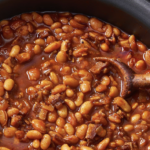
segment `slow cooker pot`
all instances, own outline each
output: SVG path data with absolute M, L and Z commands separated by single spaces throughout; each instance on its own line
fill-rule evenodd
M 77 13 L 82 13 L 86 15 L 93 16 L 95 16 L 120 28 L 126 32 L 130 34 L 134 34 L 135 36 L 149 47 L 150 47 L 150 41 L 149 43 L 150 35 L 150 3 L 148 0 L 93 0 L 22 0 L 24 1 L 18 0 L 0 0 L 0 20 L 5 19 L 24 12 L 39 11 L 67 11 Z

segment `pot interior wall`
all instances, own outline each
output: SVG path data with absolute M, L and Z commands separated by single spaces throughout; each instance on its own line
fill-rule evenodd
M 0 20 L 5 19 L 24 12 L 39 11 L 66 11 L 78 13 L 82 13 L 91 16 L 95 16 L 118 27 L 124 31 L 130 34 L 134 34 L 135 36 L 149 47 L 150 47 L 150 41 L 149 43 L 150 35 L 150 26 L 149 26 L 139 20 L 141 19 L 136 16 L 132 15 L 131 15 L 127 12 L 126 12 L 115 6 L 109 1 L 111 0 L 60 0 L 0 0 Z M 119 0 L 113 0 L 117 2 Z M 128 5 L 130 5 L 128 0 Z

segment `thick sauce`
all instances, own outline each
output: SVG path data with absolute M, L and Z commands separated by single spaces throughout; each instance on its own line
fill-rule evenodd
M 103 57 L 118 58 L 132 69 L 136 73 L 149 73 L 150 59 L 150 52 L 144 44 L 136 40 L 134 35 L 128 35 L 117 28 L 101 21 L 95 18 L 91 18 L 81 15 L 75 15 L 68 13 L 38 13 L 35 12 L 16 16 L 8 20 L 4 20 L 0 22 L 0 99 L 0 150 L 56 150 L 54 149 L 68 150 L 150 150 L 150 101 L 149 89 L 138 89 L 129 97 L 125 99 L 120 97 L 122 79 L 114 67 L 108 63 L 95 61 L 94 57 Z

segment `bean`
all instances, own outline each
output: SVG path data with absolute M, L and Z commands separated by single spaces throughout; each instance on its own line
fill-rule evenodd
M 61 107 L 58 111 L 58 115 L 63 118 L 66 118 L 68 113 L 67 112 L 67 108 L 64 104 L 62 107 L 62 109 Z
M 20 46 L 18 45 L 14 45 L 16 46 L 13 46 L 9 54 L 10 57 L 14 57 L 18 55 L 20 51 Z
M 75 117 L 74 113 L 71 112 L 70 111 L 67 119 L 67 123 L 68 121 L 72 126 L 76 127 L 77 123 L 76 117 Z
M 69 144 L 64 144 L 61 146 L 61 150 L 71 150 L 69 146 L 67 145 Z
M 11 91 L 14 86 L 14 80 L 10 79 L 6 79 L 4 83 L 4 89 L 8 91 Z
M 13 38 L 14 34 L 12 28 L 11 30 L 10 26 L 5 26 L 2 30 L 3 37 L 6 39 L 8 39 Z
M 33 25 L 31 23 L 27 23 L 27 28 L 30 33 L 33 33 L 34 29 Z
M 55 31 L 56 35 L 57 34 L 63 33 L 63 30 L 60 28 L 56 28 Z
M 139 147 L 143 147 L 147 144 L 147 140 L 143 138 L 140 138 Z
M 87 81 L 91 81 L 93 77 L 92 77 L 91 73 L 90 73 L 86 70 L 83 69 L 78 71 L 78 75 L 83 79 L 81 80 Z
M 141 124 L 138 124 L 134 126 L 135 132 L 146 132 L 148 129 L 148 125 L 146 125 L 145 121 L 143 125 L 141 121 Z
M 109 115 L 108 119 L 113 122 L 116 123 L 121 123 L 121 119 L 119 115 L 115 113 L 111 115 Z
M 82 125 L 77 127 L 76 131 L 76 135 L 79 139 L 83 140 L 86 134 L 88 127 L 86 124 L 82 124 Z
M 72 19 L 70 20 L 70 24 L 73 28 L 84 29 L 85 27 L 85 26 L 79 23 L 74 19 Z
M 64 51 L 59 51 L 57 54 L 56 58 L 57 62 L 61 63 L 65 63 L 67 60 L 67 53 Z
M 48 111 L 42 108 L 39 113 L 39 119 L 44 120 L 46 119 Z
M 60 93 L 66 91 L 66 85 L 62 84 L 60 84 L 56 86 L 52 89 L 51 93 L 54 94 Z
M 46 53 L 49 53 L 56 50 L 60 48 L 61 44 L 61 41 L 54 41 L 54 42 L 49 44 L 44 50 Z
M 42 109 L 46 109 L 45 110 L 53 112 L 54 110 L 54 109 L 53 105 L 49 104 L 51 105 L 47 105 L 43 103 L 41 103 Z
M 39 131 L 35 130 L 31 130 L 29 131 L 28 131 L 26 135 L 27 137 L 28 138 L 33 140 L 38 139 L 42 139 L 42 135 Z
M 43 46 L 45 45 L 45 43 L 44 39 L 38 38 L 40 39 L 37 39 L 33 42 L 38 45 Z
M 88 51 L 88 48 L 80 48 L 78 49 L 73 51 L 73 56 L 76 57 L 86 56 Z
M 88 81 L 84 81 L 82 82 L 84 83 L 80 84 L 80 88 L 81 92 L 86 93 L 91 91 L 91 83 Z
M 42 16 L 35 12 L 32 12 L 33 20 L 34 20 L 38 23 L 42 23 L 43 21 L 43 20 Z
M 108 86 L 110 83 L 110 78 L 107 76 L 103 76 L 101 80 L 101 84 L 104 85 Z
M 56 127 L 55 130 L 58 134 L 59 133 L 62 137 L 66 136 L 66 132 L 64 128 L 58 127 Z
M 89 18 L 83 15 L 75 15 L 74 18 L 77 22 L 84 24 L 87 24 L 89 20 Z
M 129 37 L 129 41 L 131 49 L 135 51 L 137 50 L 137 46 L 136 42 L 135 37 L 136 36 L 132 35 Z
M 63 138 L 69 142 L 69 143 L 74 144 L 78 143 L 79 139 L 79 138 L 74 135 L 68 135 Z
M 100 127 L 96 128 L 96 134 L 101 137 L 105 137 L 106 135 L 106 131 L 102 126 L 98 126 Z
M 91 101 L 87 101 L 83 103 L 80 108 L 80 112 L 82 115 L 89 114 L 89 113 L 93 107 L 93 105 Z
M 38 149 L 40 146 L 40 141 L 38 140 L 34 140 L 32 144 L 34 148 Z
M 107 38 L 111 37 L 113 30 L 111 26 L 112 25 L 107 24 L 106 27 L 107 28 L 105 34 L 105 35 Z
M 68 19 L 65 17 L 60 17 L 59 20 L 62 24 L 68 24 Z
M 82 115 L 78 112 L 77 113 L 76 111 L 75 116 L 77 120 L 80 124 L 83 123 L 83 119 Z
M 21 19 L 26 21 L 27 22 L 33 21 L 32 20 L 32 15 L 29 13 L 24 13 L 22 14 L 21 15 Z
M 51 80 L 55 85 L 59 83 L 59 80 L 56 74 L 57 73 L 51 72 L 50 73 L 50 78 Z
M 81 146 L 80 149 L 81 150 L 93 150 L 93 148 L 85 146 Z
M 124 145 L 124 141 L 119 139 L 115 140 L 115 142 L 117 146 L 121 146 Z
M 2 110 L 0 110 L 0 122 L 1 126 L 5 126 L 7 124 L 8 118 L 6 111 Z
M 30 60 L 31 57 L 29 53 L 20 53 L 22 54 L 18 54 L 16 57 L 19 62 L 19 63 L 23 63 Z
M 75 92 L 71 89 L 67 89 L 66 92 L 67 97 L 73 97 L 74 93 Z
M 74 78 L 70 76 L 64 76 L 63 78 L 63 82 L 67 87 L 67 85 L 73 88 L 77 87 L 79 85 L 79 81 Z
M 112 86 L 110 88 L 109 96 L 111 97 L 115 97 L 119 95 L 119 92 L 117 88 L 118 87 Z
M 51 25 L 51 29 L 54 30 L 57 28 L 61 28 L 62 26 L 60 22 L 56 22 Z
M 48 121 L 52 123 L 56 122 L 58 116 L 56 111 L 55 110 L 52 112 L 48 113 Z
M 139 70 L 144 70 L 146 67 L 146 65 L 144 61 L 142 60 L 140 60 L 136 62 L 135 67 Z
M 3 82 L 0 81 L 0 96 L 3 96 L 5 92 L 4 90 L 4 86 Z
M 56 125 L 63 128 L 64 127 L 66 120 L 65 122 L 64 118 L 60 117 L 56 120 Z
M 97 31 L 101 31 L 100 27 L 101 29 L 103 25 L 103 23 L 102 22 L 95 18 L 91 18 L 90 20 L 90 24 L 93 29 Z
M 130 124 L 128 124 L 123 127 L 124 131 L 129 132 L 133 130 L 134 128 L 134 126 Z
M 144 111 L 142 114 L 142 119 L 148 121 L 146 122 L 150 123 L 150 111 Z
M 2 20 L 0 23 L 1 27 L 3 27 L 9 25 L 9 21 L 7 20 Z
M 130 48 L 129 40 L 127 39 L 125 40 L 121 40 L 119 43 L 121 46 L 126 48 Z
M 45 150 L 50 146 L 51 142 L 51 138 L 49 134 L 44 134 L 42 139 L 41 140 L 41 149 Z
M 19 109 L 18 109 L 14 107 L 10 108 L 7 110 L 7 112 L 8 116 L 11 117 L 14 115 L 17 115 L 19 113 Z
M 16 32 L 18 32 L 16 33 L 20 36 L 27 36 L 29 34 L 28 27 L 29 26 L 26 25 L 19 27 Z
M 113 103 L 118 105 L 120 107 L 126 112 L 130 112 L 131 111 L 131 107 L 127 102 L 126 100 L 120 97 L 116 97 L 116 99 L 115 97 Z
M 15 132 L 18 130 L 14 127 L 8 127 L 3 129 L 5 130 L 2 132 L 4 132 L 4 136 L 8 138 L 10 138 L 14 136 L 15 136 Z
M 133 114 L 135 115 L 131 116 L 131 123 L 135 124 L 139 121 L 141 117 L 140 114 Z
M 81 148 L 82 145 L 83 146 L 87 146 L 87 141 L 83 140 L 81 140 L 79 144 Z
M 134 142 L 138 141 L 139 139 L 138 135 L 137 135 L 134 133 L 132 133 L 131 136 L 131 141 Z
M 47 25 L 52 25 L 53 23 L 53 21 L 50 15 L 48 14 L 44 14 L 43 17 L 43 22 Z
M 145 55 L 145 58 L 146 64 L 150 66 L 150 58 L 149 60 L 150 56 L 150 50 L 148 50 L 147 52 L 146 50 L 144 57 Z
M 45 123 L 41 120 L 37 119 L 33 119 L 32 121 L 32 125 L 34 129 L 42 133 L 45 133 L 46 129 L 45 131 Z
M 80 36 L 84 34 L 85 33 L 81 30 L 77 29 L 75 29 L 73 33 L 74 33 L 75 36 Z
M 131 107 L 132 107 L 133 110 L 137 108 L 138 104 L 136 101 L 135 103 L 133 103 Z
M 12 68 L 8 65 L 4 63 L 3 62 L 2 66 L 7 72 L 8 73 L 12 73 Z
M 65 102 L 71 110 L 75 110 L 76 108 L 76 106 L 74 102 L 68 99 L 65 99 Z
M 119 36 L 120 34 L 120 30 L 118 28 L 114 27 L 113 30 L 113 31 L 115 35 L 115 36 Z
M 69 25 L 64 25 L 62 28 L 64 32 L 69 33 L 69 32 L 73 32 L 73 27 Z
M 66 40 L 62 42 L 61 47 L 61 51 L 65 51 L 65 53 L 68 49 L 68 46 L 69 42 L 70 41 Z
M 147 48 L 144 44 L 139 41 L 137 41 L 137 46 L 139 51 L 144 52 L 148 49 Z
M 35 68 L 28 70 L 27 75 L 28 73 L 28 79 L 32 81 L 35 81 L 39 79 L 40 77 L 40 73 L 39 69 Z
M 25 132 L 21 130 L 17 130 L 15 133 L 15 137 L 18 139 L 20 139 L 24 138 L 25 134 Z
M 46 40 L 46 43 L 49 44 L 54 42 L 55 41 L 56 41 L 55 37 L 53 36 L 48 36 Z
M 104 44 L 101 44 L 101 49 L 106 52 L 109 51 L 109 47 L 106 43 L 102 43 Z
M 34 48 L 34 53 L 36 54 L 40 54 L 41 52 L 41 47 L 39 45 L 35 45 Z
M 50 81 L 46 80 L 42 80 L 41 82 L 41 86 L 45 88 L 43 89 L 51 90 L 53 87 L 53 83 Z
M 100 150 L 105 150 L 108 145 L 110 141 L 110 139 L 108 138 L 106 138 L 100 142 L 97 146 L 97 149 Z
M 102 84 L 101 84 L 97 86 L 95 90 L 98 92 L 103 92 L 107 90 L 107 86 Z
M 75 131 L 73 126 L 69 123 L 66 123 L 64 127 L 65 130 L 68 135 L 73 135 Z
M 71 74 L 71 68 L 68 66 L 66 66 L 62 68 L 61 73 L 62 75 L 66 75 Z

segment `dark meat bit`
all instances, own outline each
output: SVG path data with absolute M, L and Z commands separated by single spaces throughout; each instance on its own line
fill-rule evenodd
M 52 140 L 59 145 L 67 144 L 68 142 L 68 141 L 57 135 L 54 135 L 54 137 L 52 137 Z
M 94 124 L 89 124 L 88 127 L 87 134 L 86 132 L 86 137 L 84 138 L 89 139 L 93 139 L 96 135 L 96 128 L 99 126 Z
M 61 95 L 59 93 L 55 95 L 50 95 L 48 100 L 49 102 L 50 103 L 54 106 L 58 108 L 60 108 L 64 102 L 64 101 Z
M 127 142 L 122 146 L 122 150 L 133 150 L 132 142 Z
M 99 74 L 101 71 L 103 69 L 108 66 L 109 63 L 107 62 L 104 63 L 99 61 L 99 62 L 96 63 L 90 70 L 91 72 L 95 74 Z

